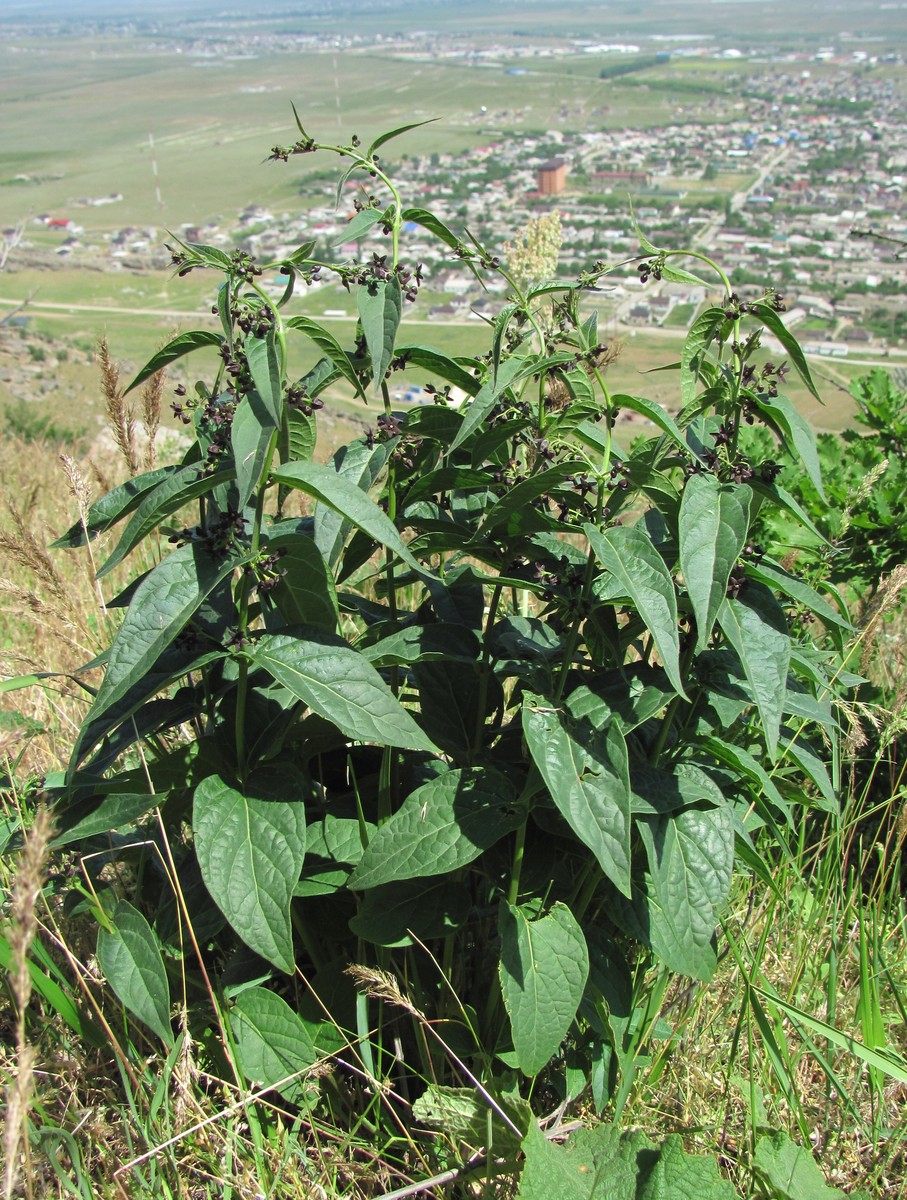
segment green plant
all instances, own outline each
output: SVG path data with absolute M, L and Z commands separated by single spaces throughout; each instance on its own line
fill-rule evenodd
M 609 393 L 605 370 L 612 354 L 581 302 L 609 270 L 600 262 L 571 284 L 547 278 L 518 283 L 475 238 L 460 239 L 430 212 L 405 205 L 377 152 L 406 126 L 363 147 L 318 145 L 300 126 L 300 139 L 272 157 L 331 151 L 369 185 L 343 240 L 388 239 L 362 263 L 316 260 L 311 243 L 275 264 L 179 241 L 172 254 L 178 272 L 217 271 L 220 331 L 181 333 L 139 371 L 132 388 L 191 351 L 213 351 L 213 371 L 173 406 L 195 437 L 181 463 L 145 472 L 102 498 L 55 544 L 73 549 L 124 523 L 99 580 L 144 542 L 168 550 L 109 605 L 126 610 L 64 776 L 50 780 L 61 844 L 79 850 L 91 889 L 75 898 L 98 917 L 98 960 L 125 1007 L 169 1048 L 173 981 L 217 1071 L 279 1090 L 290 1104 L 413 1150 L 410 1101 L 468 1085 L 485 1105 L 488 1173 L 513 1172 L 518 1144 L 539 1114 L 585 1097 L 618 1113 L 657 1028 L 658 996 L 670 970 L 708 981 L 716 965 L 716 927 L 738 862 L 768 878 L 802 807 L 837 811 L 823 746 L 838 738 L 830 697 L 850 680 L 835 665 L 849 622 L 833 603 L 754 545 L 753 524 L 770 509 L 807 519 L 778 481 L 774 454 L 746 455 L 739 434 L 746 420 L 766 426 L 823 494 L 812 432 L 780 390 L 784 367 L 755 368 L 762 329 L 780 339 L 804 384 L 815 391 L 804 357 L 779 318 L 780 297 L 741 304 L 723 273 L 702 255 L 641 244 L 640 277 L 703 282 L 674 264 L 685 253 L 715 272 L 727 296 L 692 324 L 679 366 L 680 418 L 642 397 Z M 511 290 L 481 359 L 457 359 L 404 339 L 403 310 L 422 278 L 400 255 L 406 224 L 418 224 L 479 276 L 499 271 Z M 313 318 L 289 313 L 297 285 L 333 271 L 357 297 L 360 334 L 348 349 Z M 313 461 L 317 413 L 338 387 L 379 408 L 374 430 L 322 464 Z M 432 405 L 395 412 L 387 377 L 413 367 L 434 377 Z M 647 420 L 655 433 L 623 449 L 613 431 L 622 408 Z M 262 270 L 281 270 L 288 284 L 277 304 L 258 285 Z M 803 615 L 820 617 L 830 643 L 814 645 Z

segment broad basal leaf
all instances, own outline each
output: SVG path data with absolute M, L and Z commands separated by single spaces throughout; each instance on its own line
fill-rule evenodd
M 523 731 L 533 759 L 541 774 L 556 805 L 580 841 L 594 854 L 606 876 L 626 895 L 630 894 L 631 795 L 626 744 L 616 721 L 599 731 L 588 720 L 572 719 L 569 713 L 552 707 L 543 698 L 527 695 L 523 708 Z
M 746 485 L 721 484 L 712 474 L 696 473 L 689 478 L 683 490 L 679 516 L 680 563 L 697 624 L 697 652 L 707 646 L 718 611 L 725 598 L 730 574 L 746 542 L 752 493 Z
M 170 1025 L 170 991 L 164 964 L 154 935 L 144 916 L 126 900 L 120 900 L 111 918 L 112 932 L 102 927 L 98 930 L 97 949 L 98 961 L 107 980 L 125 1007 L 170 1046 L 174 1039 Z
M 238 791 L 216 776 L 209 776 L 194 790 L 193 821 L 196 853 L 206 888 L 235 931 L 251 949 L 288 974 L 294 970 L 290 901 L 304 861 L 306 842 L 305 808 L 301 798 L 296 802 L 262 799 Z
M 260 1086 L 274 1085 L 302 1073 L 316 1061 L 317 1055 L 305 1024 L 281 996 L 263 987 L 255 986 L 240 992 L 230 1013 L 230 1022 L 241 1070 L 249 1081 Z M 298 1099 L 304 1091 L 298 1080 L 281 1086 L 280 1091 L 292 1099 Z
M 521 909 L 508 905 L 501 905 L 499 920 L 501 942 L 500 979 L 503 997 L 510 1019 L 517 1060 L 522 1071 L 529 1076 L 537 1075 L 555 1054 L 577 1012 L 589 973 L 588 949 L 580 927 L 567 905 L 557 902 L 544 917 L 532 922 Z
M 636 527 L 621 526 L 600 530 L 587 524 L 584 529 L 594 552 L 613 579 L 602 584 L 601 598 L 614 599 L 624 594 L 630 598 L 652 635 L 666 673 L 678 694 L 686 698 L 679 667 L 679 639 L 676 589 L 670 573 L 647 533 Z
M 398 880 L 443 874 L 468 864 L 523 822 L 525 816 L 516 806 L 516 793 L 506 777 L 491 768 L 470 768 L 446 772 L 418 788 L 408 796 L 399 810 L 376 831 L 349 881 L 349 887 L 361 890 Z
M 407 749 L 433 751 L 434 747 L 371 664 L 342 639 L 314 626 L 303 625 L 285 633 L 262 636 L 250 650 L 251 659 L 313 710 L 337 726 L 345 736 L 357 741 L 370 742 Z

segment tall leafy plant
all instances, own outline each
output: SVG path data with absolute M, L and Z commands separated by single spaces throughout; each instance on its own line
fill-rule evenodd
M 343 1044 L 356 1050 L 366 1084 L 321 1085 L 324 1104 L 380 1107 L 374 1079 L 421 1078 L 423 1121 L 443 1108 L 451 1084 L 477 1084 L 501 1127 L 525 1133 L 528 1109 L 591 1094 L 597 1109 L 624 1104 L 642 1041 L 653 1027 L 667 971 L 707 981 L 716 967 L 716 932 L 737 864 L 767 873 L 760 846 L 781 847 L 803 807 L 836 808 L 823 748 L 837 738 L 830 661 L 800 617 L 809 613 L 840 640 L 848 623 L 831 600 L 755 547 L 751 531 L 766 511 L 811 524 L 779 479 L 771 447 L 778 442 L 823 495 L 811 430 L 782 391 L 785 367 L 758 366 L 763 332 L 783 341 L 791 368 L 815 391 L 804 357 L 781 321 L 779 296 L 744 305 L 718 267 L 697 253 L 721 298 L 694 322 L 678 367 L 678 417 L 643 396 L 610 393 L 605 369 L 613 354 L 584 305 L 609 268 L 598 262 L 573 282 L 515 279 L 489 249 L 404 200 L 378 153 L 397 130 L 366 147 L 318 145 L 300 126 L 300 139 L 272 157 L 330 151 L 373 190 L 345 229 L 344 242 L 382 235 L 386 243 L 362 262 L 327 262 L 308 244 L 273 264 L 203 245 L 175 243 L 174 266 L 216 275 L 219 330 L 182 333 L 150 360 L 131 386 L 191 352 L 211 368 L 175 406 L 193 437 L 181 462 L 142 474 L 99 500 L 56 544 L 70 549 L 117 529 L 101 578 L 145 543 L 164 550 L 115 602 L 124 614 L 56 796 L 61 842 L 88 852 L 103 848 L 135 867 L 128 897 L 97 881 L 100 963 L 130 1011 L 165 1042 L 171 1039 L 169 981 L 184 950 L 190 1012 L 203 1024 L 212 1001 L 235 1059 L 250 1081 L 280 1084 L 296 1103 L 315 1103 L 309 1084 L 285 1081 Z M 510 291 L 480 358 L 453 357 L 408 337 L 403 312 L 420 287 L 421 269 L 404 258 L 404 229 L 414 223 L 478 276 L 502 275 Z M 355 295 L 360 323 L 351 346 L 293 306 L 298 287 L 331 272 Z M 321 464 L 312 459 L 319 410 L 341 390 L 374 408 L 375 428 Z M 394 409 L 388 380 L 413 367 L 433 379 L 431 405 Z M 641 241 L 640 276 L 702 282 L 677 265 L 680 254 Z M 638 413 L 651 431 L 628 447 L 614 436 L 620 410 Z M 773 440 L 761 457 L 745 453 L 739 431 L 748 422 L 766 427 Z M 279 302 L 260 287 L 264 270 L 287 279 Z

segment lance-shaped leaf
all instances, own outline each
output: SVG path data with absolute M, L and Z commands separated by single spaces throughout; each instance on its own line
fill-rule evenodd
M 588 949 L 581 929 L 569 908 L 558 901 L 544 917 L 532 922 L 520 908 L 502 904 L 499 915 L 501 950 L 499 974 L 503 997 L 510 1021 L 518 1064 L 525 1075 L 536 1076 L 556 1053 L 576 1014 L 589 974 Z
M 604 873 L 622 893 L 630 896 L 630 860 L 632 799 L 626 743 L 616 722 L 612 722 L 604 729 L 596 729 L 589 720 L 571 718 L 570 714 L 551 707 L 542 698 L 526 695 L 523 708 L 523 731 L 533 759 L 543 778 L 556 805 L 578 838 L 596 857 Z
M 475 376 L 459 361 L 453 359 L 433 347 L 410 344 L 397 346 L 397 354 L 406 361 L 409 366 L 417 367 L 441 377 L 470 395 L 475 395 L 479 386 Z M 433 408 L 428 406 L 427 411 L 432 412 Z M 420 410 L 414 410 L 413 416 Z
M 273 476 L 277 483 L 301 490 L 331 508 L 382 546 L 390 550 L 423 576 L 429 574 L 408 549 L 395 525 L 377 504 L 354 482 L 331 467 L 309 462 L 294 462 L 281 467 Z
M 367 398 L 357 375 L 346 352 L 331 332 L 309 317 L 295 316 L 286 320 L 286 328 L 299 330 L 308 336 L 354 388 L 360 397 L 367 402 Z
M 809 424 L 788 399 L 780 394 L 773 398 L 756 394 L 754 398 L 757 406 L 768 424 L 783 438 L 792 456 L 799 458 L 822 499 L 826 499 L 822 484 L 821 467 L 814 432 Z
M 492 377 L 486 380 L 466 409 L 466 414 L 459 430 L 450 447 L 450 454 L 466 441 L 483 423 L 499 397 L 503 394 L 526 364 L 526 359 L 515 355 L 501 364 Z
M 402 313 L 402 293 L 400 283 L 396 275 L 374 284 L 360 286 L 357 295 L 358 312 L 371 359 L 374 385 L 379 389 L 394 353 L 395 340 Z
M 643 397 L 638 397 L 621 393 L 611 396 L 612 405 L 616 409 L 627 409 L 640 415 L 649 420 L 688 455 L 689 448 L 678 426 L 671 416 L 659 405 Z
M 377 150 L 391 140 L 396 138 L 405 133 L 441 119 L 434 116 L 421 121 L 411 122 L 380 135 L 372 142 L 365 156 L 367 159 L 371 159 Z
M 786 692 L 791 649 L 791 640 L 785 615 L 770 591 L 761 584 L 750 581 L 737 599 L 725 599 L 718 612 L 718 621 L 722 630 L 741 661 L 760 715 L 769 753 L 773 761 L 776 757 L 780 723 Z
M 716 964 L 713 940 L 718 911 L 726 903 L 732 878 L 734 855 L 734 823 L 730 808 L 692 809 L 640 824 L 640 831 L 648 853 L 649 869 L 646 880 L 648 898 L 649 940 L 651 947 L 670 968 L 698 979 L 710 979 Z
M 847 617 L 839 612 L 805 580 L 787 571 L 778 564 L 766 558 L 747 565 L 747 575 L 774 590 L 781 592 L 796 602 L 805 606 L 827 625 L 834 625 L 846 631 L 852 631 L 853 627 Z
M 105 976 L 116 994 L 129 1011 L 151 1029 L 168 1045 L 172 1045 L 173 1037 L 170 1025 L 170 990 L 164 965 L 154 934 L 144 916 L 126 900 L 120 900 L 111 918 L 112 930 L 99 928 L 97 943 L 98 961 Z
M 230 1014 L 230 1024 L 237 1048 L 239 1064 L 243 1074 L 249 1081 L 260 1086 L 272 1086 L 303 1072 L 316 1061 L 317 1055 L 304 1022 L 282 997 L 263 987 L 253 986 L 240 993 Z M 279 1089 L 291 1099 L 297 1099 L 304 1090 L 297 1084 L 288 1084 Z
M 526 514 L 534 514 L 533 502 L 541 496 L 554 492 L 565 479 L 582 470 L 582 463 L 578 460 L 572 460 L 550 466 L 545 470 L 529 477 L 508 490 L 485 514 L 475 534 L 476 539 L 484 538 L 503 525 L 510 536 L 515 536 L 520 530 Z
M 402 211 L 400 219 L 404 222 L 410 222 L 420 225 L 452 249 L 456 249 L 461 245 L 460 240 L 455 233 L 432 213 L 424 209 L 418 208 L 410 208 Z
M 167 477 L 145 494 L 123 532 L 114 550 L 96 574 L 100 579 L 122 561 L 132 549 L 155 529 L 163 520 L 194 499 L 206 494 L 234 477 L 232 465 L 209 475 L 202 474 L 198 462 L 183 467 Z
M 690 477 L 683 491 L 679 515 L 680 565 L 697 624 L 696 651 L 704 649 L 708 643 L 718 610 L 725 598 L 730 574 L 745 544 L 748 531 L 752 490 L 745 485 L 722 485 L 712 474 L 698 473 Z
M 803 382 L 814 397 L 820 399 L 801 348 L 794 334 L 789 331 L 775 310 L 763 302 L 756 302 L 749 305 L 749 312 L 762 322 L 765 326 L 781 343 Z
M 238 507 L 240 511 L 246 506 L 259 481 L 277 426 L 272 414 L 256 389 L 242 398 L 234 416 L 230 433 L 239 493 Z
M 332 241 L 332 245 L 337 246 L 362 238 L 375 224 L 386 220 L 385 211 L 378 208 L 366 208 L 356 213 L 342 228 L 340 232 Z
M 262 799 L 241 793 L 216 776 L 209 776 L 195 789 L 193 811 L 195 849 L 206 888 L 235 931 L 250 948 L 283 971 L 291 973 L 294 968 L 290 906 L 293 889 L 301 873 L 306 847 L 305 810 L 302 797 L 293 802 Z
M 373 666 L 342 639 L 314 626 L 305 625 L 284 633 L 262 636 L 249 651 L 251 659 L 317 713 L 334 724 L 347 738 L 408 749 L 433 751 L 435 747 L 396 698 Z
M 54 838 L 50 845 L 56 848 L 127 826 L 133 825 L 155 807 L 165 804 L 168 793 L 150 795 L 147 791 L 142 793 L 117 793 L 105 796 L 93 810 L 73 824 L 69 824 L 75 814 L 67 813 L 63 818 L 68 827 Z
M 106 674 L 83 725 L 84 732 L 152 671 L 163 652 L 175 639 L 207 596 L 245 560 L 237 556 L 215 557 L 199 544 L 188 544 L 173 551 L 146 576 L 137 590 L 111 647 Z M 76 766 L 80 755 L 86 752 L 83 733 L 73 753 L 72 768 Z
M 275 330 L 272 326 L 264 338 L 249 334 L 244 342 L 244 351 L 256 390 L 272 421 L 275 426 L 279 423 L 282 394 L 282 380 L 280 354 L 277 343 Z
M 382 474 L 395 443 L 391 441 L 369 447 L 365 440 L 360 440 L 340 449 L 333 457 L 331 466 L 335 473 L 363 492 L 368 492 Z M 337 565 L 352 524 L 337 509 L 320 503 L 315 509 L 314 520 L 314 539 L 331 569 Z
M 706 309 L 695 321 L 686 336 L 681 356 L 681 405 L 685 407 L 695 399 L 699 378 L 700 370 L 708 348 L 726 318 L 722 309 L 714 307 Z
M 152 357 L 138 373 L 126 389 L 127 393 L 179 358 L 199 348 L 206 346 L 220 347 L 224 340 L 222 336 L 211 331 L 197 330 L 178 335 Z
M 470 863 L 504 836 L 519 827 L 525 818 L 515 805 L 516 793 L 506 777 L 491 768 L 471 768 L 447 772 L 421 786 L 409 795 L 399 810 L 376 831 L 349 881 L 349 886 L 359 891 L 390 882 L 445 873 Z
M 673 580 L 663 560 L 645 531 L 637 527 L 619 526 L 600 531 L 588 523 L 584 529 L 594 552 L 613 579 L 605 583 L 602 598 L 613 599 L 624 594 L 629 597 L 651 633 L 667 675 L 678 694 L 686 698 L 679 667 L 679 635 L 676 591 Z
M 88 510 L 84 523 L 80 521 L 71 526 L 66 532 L 50 543 L 51 548 L 76 548 L 85 544 L 86 540 L 91 540 L 107 530 L 137 508 L 145 495 L 169 477 L 182 469 L 178 464 L 154 470 L 128 480 L 94 502 Z

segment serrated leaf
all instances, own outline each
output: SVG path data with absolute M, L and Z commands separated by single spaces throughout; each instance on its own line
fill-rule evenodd
M 360 529 L 380 545 L 392 551 L 421 575 L 427 574 L 426 570 L 410 552 L 392 521 L 365 492 L 347 477 L 331 467 L 310 462 L 302 463 L 286 464 L 273 473 L 275 481 L 283 485 L 301 490 L 336 511 L 353 525 Z
M 569 908 L 558 901 L 543 918 L 531 921 L 521 909 L 502 903 L 499 915 L 501 950 L 499 973 L 503 997 L 510 1019 L 515 1051 L 520 1068 L 526 1075 L 535 1076 L 544 1068 L 556 1052 L 576 1014 L 589 974 L 588 949 L 581 929 Z
M 342 639 L 314 626 L 303 625 L 288 632 L 261 637 L 248 652 L 252 662 L 263 669 L 321 716 L 330 721 L 349 739 L 408 749 L 432 751 L 436 748 L 396 698 L 373 666 Z
M 216 776 L 209 776 L 195 789 L 193 811 L 195 849 L 206 888 L 234 930 L 251 949 L 288 974 L 295 970 L 289 904 L 305 858 L 306 826 L 302 791 L 296 802 L 265 799 L 243 794 Z
M 587 524 L 584 529 L 594 552 L 613 579 L 607 583 L 603 594 L 610 600 L 624 594 L 630 598 L 653 638 L 666 673 L 678 694 L 686 698 L 679 665 L 679 639 L 676 589 L 672 577 L 648 535 L 638 527 L 619 526 L 601 530 Z
M 385 883 L 446 873 L 467 865 L 507 834 L 517 829 L 526 818 L 516 804 L 516 793 L 506 777 L 491 768 L 468 768 L 447 772 L 424 784 L 409 795 L 398 810 L 375 833 L 348 882 L 353 890 L 365 890 Z
M 525 1165 L 520 1181 L 518 1200 L 636 1200 L 636 1165 L 629 1155 L 621 1154 L 619 1130 L 612 1126 L 600 1125 L 593 1129 L 576 1131 L 562 1147 L 548 1140 L 534 1120 L 523 1142 Z
M 170 1026 L 170 990 L 161 954 L 152 930 L 143 915 L 127 901 L 120 900 L 111 917 L 112 931 L 101 927 L 98 932 L 97 947 L 98 962 L 108 982 L 127 1009 L 169 1045 L 173 1045 L 173 1035 Z
M 253 390 L 242 399 L 235 413 L 230 431 L 239 495 L 237 507 L 240 511 L 245 508 L 260 479 L 277 426 L 271 412 L 263 402 L 257 390 Z
M 598 731 L 588 721 L 572 720 L 569 714 L 550 707 L 543 698 L 526 695 L 523 707 L 523 730 L 532 758 L 541 774 L 556 805 L 582 844 L 594 854 L 606 876 L 626 895 L 630 895 L 631 795 L 626 744 L 616 722 Z
M 718 911 L 727 901 L 733 872 L 735 831 L 732 814 L 728 808 L 690 809 L 639 825 L 650 861 L 647 882 L 650 946 L 672 970 L 703 980 L 710 979 L 716 964 L 713 940 Z
M 730 1183 L 722 1178 L 714 1158 L 688 1154 L 679 1135 L 673 1134 L 665 1140 L 655 1161 L 646 1170 L 644 1166 L 640 1172 L 641 1177 L 635 1200 L 735 1200 L 736 1194 Z
M 91 540 L 103 533 L 138 507 L 145 495 L 165 480 L 183 469 L 179 464 L 156 469 L 128 480 L 94 502 L 87 511 L 85 525 L 80 521 L 71 526 L 66 532 L 50 543 L 50 548 L 76 548 L 86 544 L 86 539 Z
M 206 494 L 235 476 L 232 465 L 209 475 L 203 475 L 199 464 L 195 463 L 183 467 L 167 477 L 145 494 L 123 532 L 114 550 L 97 572 L 97 578 L 103 577 L 124 559 L 132 549 L 154 530 L 163 520 L 194 499 Z
M 806 387 L 816 399 L 820 399 L 801 348 L 795 336 L 790 332 L 774 309 L 762 302 L 756 302 L 749 305 L 749 312 L 759 320 L 781 343 Z
M 810 1151 L 797 1145 L 782 1131 L 758 1138 L 753 1161 L 754 1169 L 773 1190 L 778 1200 L 844 1200 L 845 1192 L 828 1186 Z
M 210 331 L 198 330 L 181 334 L 173 339 L 153 356 L 138 373 L 128 386 L 124 395 L 128 393 L 174 361 L 196 349 L 206 346 L 221 346 L 224 340 L 221 335 Z
M 371 359 L 373 378 L 376 391 L 380 388 L 394 353 L 395 340 L 402 313 L 402 293 L 399 280 L 395 275 L 390 278 L 373 284 L 358 286 L 357 303 L 360 321 Z
M 348 356 L 340 344 L 328 330 L 309 317 L 301 316 L 293 316 L 286 321 L 286 328 L 298 330 L 308 336 L 353 387 L 362 400 L 367 402 L 366 394 Z
M 718 611 L 718 624 L 741 661 L 760 715 L 769 754 L 773 761 L 776 757 L 781 714 L 787 687 L 791 641 L 785 615 L 770 591 L 760 583 L 750 582 L 737 599 L 725 598 Z
M 230 1023 L 242 1072 L 249 1081 L 260 1086 L 272 1086 L 304 1072 L 317 1061 L 317 1053 L 304 1023 L 281 996 L 259 985 L 241 991 L 230 1013 Z M 295 1082 L 281 1086 L 280 1091 L 292 1099 L 298 1099 L 303 1089 Z
M 730 574 L 746 542 L 749 526 L 752 490 L 745 485 L 720 484 L 713 475 L 698 472 L 689 478 L 683 490 L 679 514 L 680 567 L 696 620 L 697 632 L 696 651 L 703 650 L 708 644 L 718 611 L 725 599 Z

